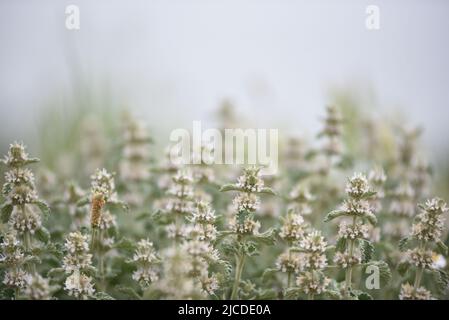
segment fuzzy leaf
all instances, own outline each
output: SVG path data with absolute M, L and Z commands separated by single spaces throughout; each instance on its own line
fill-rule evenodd
M 104 292 L 97 292 L 93 297 L 97 300 L 116 300 L 113 297 L 108 294 Z
M 239 188 L 233 184 L 226 184 L 221 187 L 219 191 L 221 192 L 236 191 L 241 191 L 241 188 Z
M 369 294 L 365 292 L 360 291 L 362 292 L 358 293 L 357 298 L 359 300 L 373 300 L 373 297 Z
M 258 244 L 269 245 L 273 245 L 275 242 L 275 238 L 274 234 L 273 229 L 270 229 L 261 234 L 255 235 L 248 237 L 251 240 Z
M 398 246 L 400 251 L 403 252 L 406 250 L 406 247 L 408 243 L 410 240 L 410 238 L 409 237 L 405 237 L 401 239 L 400 238 L 399 244 Z
M 362 239 L 361 249 L 362 259 L 362 263 L 366 263 L 371 260 L 374 252 L 374 247 L 370 241 Z
M 1 210 L 1 220 L 3 223 L 7 223 L 8 222 L 13 209 L 13 205 L 9 202 L 7 202 L 3 204 Z
M 34 203 L 44 215 L 46 217 L 48 217 L 50 214 L 50 208 L 48 204 L 44 201 L 39 200 L 35 202 Z
M 325 295 L 331 299 L 336 300 L 340 300 L 342 297 L 340 292 L 336 290 L 326 290 L 324 293 Z
M 375 191 L 370 191 L 366 192 L 364 195 L 363 193 L 362 199 L 367 199 L 372 197 L 378 193 Z
M 55 278 L 63 276 L 65 274 L 65 270 L 62 268 L 53 268 L 49 270 L 47 274 L 47 277 L 51 278 Z
M 370 213 L 365 214 L 364 216 L 368 221 L 372 226 L 373 224 L 373 226 L 377 224 L 377 218 L 374 214 Z
M 130 299 L 138 300 L 142 300 L 141 299 L 140 295 L 132 288 L 130 287 L 120 286 L 119 286 L 115 289 L 119 292 L 125 295 Z
M 449 278 L 448 274 L 444 271 L 439 269 L 434 269 L 433 271 L 432 269 L 432 274 L 435 280 L 436 285 L 437 283 L 437 288 L 439 292 L 443 294 L 446 290 L 448 287 L 449 282 Z
M 342 252 L 345 250 L 347 241 L 346 242 L 346 238 L 340 237 L 342 238 L 339 238 L 337 242 L 335 247 L 337 251 Z
M 42 227 L 37 230 L 36 230 L 35 234 L 37 239 L 44 243 L 48 243 L 48 242 L 50 239 L 50 234 L 48 230 L 46 228 Z
M 438 254 L 439 253 L 443 255 L 446 256 L 448 255 L 448 247 L 440 240 L 436 242 Z
M 278 194 L 275 191 L 268 187 L 263 187 L 259 192 L 259 193 L 272 195 L 276 196 Z
M 403 261 L 398 264 L 397 269 L 398 273 L 402 276 L 404 276 L 408 270 L 410 266 L 410 262 L 409 264 L 407 261 Z
M 88 196 L 84 196 L 84 197 L 77 201 L 76 205 L 77 207 L 81 207 L 89 204 L 90 202 L 90 198 Z
M 284 297 L 289 300 L 296 299 L 301 295 L 301 291 L 300 289 L 295 287 L 296 288 L 290 288 L 286 290 Z
M 266 282 L 269 279 L 273 278 L 278 271 L 278 269 L 273 268 L 269 268 L 265 270 L 262 275 L 262 282 Z
M 243 246 L 242 245 L 243 253 L 246 254 L 248 256 L 255 256 L 259 255 L 260 252 L 258 251 L 257 246 L 254 242 L 245 242 Z
M 345 211 L 341 210 L 336 210 L 329 212 L 326 216 L 323 222 L 327 222 L 332 220 L 338 217 L 343 216 L 348 214 Z
M 121 238 L 118 242 L 114 244 L 114 248 L 126 250 L 124 251 L 133 251 L 135 248 L 134 242 L 127 238 Z

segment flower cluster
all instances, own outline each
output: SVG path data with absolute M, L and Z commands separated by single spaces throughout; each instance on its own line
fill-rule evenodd
M 133 272 L 132 278 L 140 284 L 144 288 L 148 286 L 159 279 L 157 265 L 160 261 L 154 248 L 153 243 L 146 239 L 142 239 L 137 243 L 137 247 L 131 261 L 133 263 L 137 266 L 137 270 Z
M 342 132 L 342 127 L 343 119 L 339 109 L 335 105 L 331 105 L 326 108 L 326 115 L 324 119 L 324 127 L 320 134 L 322 136 L 326 138 L 326 142 L 323 148 L 323 152 L 329 157 L 341 155 L 342 151 L 342 144 L 341 140 Z
M 6 271 L 4 276 L 3 283 L 8 286 L 12 288 L 20 289 L 24 289 L 29 283 L 31 279 L 31 275 L 24 269 L 24 265 L 26 261 L 26 256 L 24 252 L 20 242 L 17 238 L 14 232 L 9 232 L 4 236 L 2 241 L 0 244 L 0 265 L 5 267 Z
M 309 189 L 306 187 L 298 184 L 293 188 L 289 194 L 289 209 L 291 209 L 295 212 L 304 216 L 310 215 L 312 211 L 311 202 L 315 200 L 315 197 L 311 194 Z
M 345 292 L 347 299 L 350 294 L 352 282 L 352 269 L 370 256 L 362 257 L 361 245 L 363 244 L 372 247 L 368 239 L 368 235 L 369 227 L 366 221 L 372 225 L 376 224 L 377 219 L 371 206 L 370 201 L 375 194 L 370 187 L 369 182 L 366 176 L 356 172 L 349 180 L 346 186 L 345 190 L 348 196 L 339 209 L 331 212 L 327 215 L 325 221 L 328 221 L 338 217 L 347 217 L 350 221 L 350 225 L 347 221 L 342 221 L 339 226 L 339 238 L 337 242 L 337 251 L 334 257 L 334 263 L 346 271 Z
M 119 171 L 121 180 L 127 182 L 131 183 L 145 181 L 150 177 L 149 158 L 150 157 L 149 150 L 149 145 L 152 141 L 147 131 L 145 123 L 136 119 L 131 118 L 127 121 L 126 126 L 124 131 L 122 155 L 119 165 L 120 170 Z
M 239 177 L 234 187 L 239 192 L 233 201 L 234 208 L 237 214 L 230 218 L 229 225 L 231 230 L 236 233 L 244 235 L 245 234 L 259 234 L 260 223 L 254 219 L 254 214 L 259 208 L 260 204 L 260 200 L 257 194 L 264 191 L 264 183 L 260 173 L 260 168 L 256 167 L 249 167 L 244 169 L 243 175 Z
M 51 298 L 51 288 L 49 284 L 49 280 L 44 278 L 37 274 L 32 276 L 31 276 L 27 287 L 25 288 L 24 293 L 27 298 L 31 300 L 50 300 Z
M 187 235 L 188 231 L 184 222 L 193 214 L 194 210 L 193 202 L 194 200 L 193 178 L 190 171 L 185 169 L 180 169 L 172 179 L 172 184 L 168 191 L 168 195 L 171 197 L 166 204 L 165 209 L 166 214 L 173 222 L 168 226 L 166 230 L 169 238 L 173 238 L 177 241 L 184 239 Z
M 314 295 L 318 295 L 324 293 L 327 289 L 331 281 L 323 272 L 324 269 L 327 265 L 327 259 L 325 254 L 327 247 L 327 243 L 319 231 L 313 230 L 300 241 L 299 246 L 301 249 L 301 256 L 303 261 L 302 266 L 303 270 L 299 274 L 296 280 L 296 284 L 298 285 L 299 289 L 309 296 L 309 298 L 313 298 Z
M 436 198 L 428 199 L 423 205 L 420 205 L 421 212 L 417 216 L 409 237 L 402 240 L 401 241 L 405 246 L 413 241 L 417 242 L 417 246 L 406 251 L 404 257 L 402 264 L 407 267 L 412 266 L 416 269 L 415 276 L 414 286 L 407 283 L 403 284 L 401 288 L 400 299 L 431 299 L 431 295 L 429 291 L 423 287 L 419 287 L 425 270 L 431 270 L 435 269 L 436 265 L 433 258 L 438 255 L 433 250 L 433 246 L 436 244 L 439 250 L 443 249 L 447 254 L 447 249 L 440 239 L 444 222 L 443 214 L 449 210 L 446 204 L 442 199 Z
M 2 193 L 6 200 L 2 208 L 2 212 L 8 213 L 3 218 L 9 221 L 10 227 L 15 230 L 24 241 L 25 250 L 30 250 L 32 245 L 33 235 L 43 229 L 41 213 L 47 213 L 49 210 L 47 204 L 39 199 L 37 193 L 34 181 L 34 175 L 26 166 L 39 160 L 34 158 L 30 158 L 23 144 L 15 142 L 11 144 L 8 153 L 2 162 L 10 169 L 5 174 L 5 182 L 3 186 Z
M 194 227 L 193 230 L 195 233 L 195 237 L 200 240 L 207 241 L 213 241 L 216 239 L 217 231 L 215 224 L 215 211 L 211 208 L 209 203 L 202 201 L 198 201 L 196 204 L 196 208 L 192 215 L 191 221 L 192 221 Z
M 95 291 L 94 287 L 92 283 L 92 279 L 87 273 L 93 270 L 92 263 L 92 254 L 89 253 L 88 236 L 84 235 L 78 231 L 76 232 L 71 232 L 67 237 L 64 245 L 67 253 L 63 259 L 63 264 L 62 266 L 65 272 L 70 275 L 66 278 L 65 285 L 65 289 L 69 295 L 82 299 L 86 299 L 93 295 Z

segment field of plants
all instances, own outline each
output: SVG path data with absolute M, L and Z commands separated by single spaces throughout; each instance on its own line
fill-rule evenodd
M 424 152 L 420 148 L 420 128 L 392 125 L 385 120 L 358 116 L 337 103 L 322 109 L 321 128 L 312 139 L 293 136 L 280 136 L 279 172 L 275 175 L 263 176 L 258 166 L 207 165 L 205 160 L 195 165 L 177 165 L 154 146 L 162 137 L 153 136 L 146 124 L 127 113 L 120 114 L 108 125 L 103 117 L 81 117 L 64 128 L 75 138 L 61 148 L 60 136 L 51 131 L 43 132 L 38 145 L 27 145 L 27 141 L 11 142 L 2 161 L 2 184 L 0 242 L 0 299 L 11 299 L 328 299 L 448 299 L 448 241 L 446 189 L 434 181 L 438 173 L 433 171 Z M 223 104 L 217 115 L 222 129 L 239 127 L 238 118 L 230 104 Z

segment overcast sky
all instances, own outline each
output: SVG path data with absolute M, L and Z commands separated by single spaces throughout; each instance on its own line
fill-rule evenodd
M 426 128 L 425 139 L 435 151 L 447 141 L 449 113 L 449 66 L 448 59 L 449 1 L 391 1 L 341 1 L 233 0 L 229 1 L 194 0 L 165 1 L 131 0 L 62 1 L 58 0 L 1 0 L 0 5 L 0 100 L 1 134 L 9 138 L 22 135 L 35 125 L 34 116 L 49 97 L 71 89 L 73 76 L 72 71 L 79 70 L 92 86 L 107 82 L 116 96 L 137 109 L 154 126 L 188 124 L 197 119 L 207 120 L 221 98 L 230 97 L 238 104 L 240 111 L 260 126 L 284 126 L 300 131 L 313 131 L 328 99 L 329 88 L 337 86 L 371 87 L 377 100 L 375 104 L 389 110 L 400 107 L 410 119 Z M 65 28 L 65 7 L 69 4 L 79 5 L 81 30 L 71 32 Z M 380 30 L 368 31 L 365 26 L 366 5 L 375 4 L 380 8 Z

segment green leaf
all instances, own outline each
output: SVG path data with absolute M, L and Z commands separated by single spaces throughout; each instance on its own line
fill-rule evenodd
M 447 290 L 449 282 L 449 278 L 448 274 L 444 271 L 439 269 L 435 269 L 431 271 L 434 278 L 435 282 L 437 286 L 438 291 L 442 294 Z
M 436 242 L 438 254 L 439 253 L 443 255 L 446 256 L 448 255 L 448 247 L 440 240 Z
M 93 297 L 97 300 L 116 300 L 113 297 L 108 294 L 104 292 L 99 292 L 95 293 Z
M 48 242 L 50 239 L 50 234 L 48 230 L 46 228 L 42 227 L 40 229 L 36 230 L 35 235 L 37 239 L 44 243 L 48 243 Z
M 133 241 L 129 239 L 124 237 L 125 238 L 122 238 L 117 242 L 114 244 L 114 248 L 126 250 L 124 251 L 132 251 L 135 249 L 135 245 Z
M 363 291 L 359 290 L 351 290 L 350 295 L 358 299 L 359 300 L 373 300 L 373 299 L 371 295 Z
M 348 214 L 345 211 L 341 210 L 336 210 L 329 212 L 326 216 L 323 222 L 327 222 L 332 220 L 338 217 L 343 216 Z
M 367 199 L 372 197 L 378 193 L 375 191 L 368 191 L 370 192 L 365 192 L 367 193 L 363 194 L 362 199 Z
M 33 203 L 40 209 L 40 211 L 45 215 L 43 216 L 48 217 L 50 215 L 50 211 L 51 211 L 49 206 L 45 201 L 39 200 Z
M 335 246 L 337 251 L 342 252 L 345 250 L 347 241 L 346 238 L 340 237 L 342 238 L 339 238 L 336 244 L 336 246 Z
M 9 220 L 11 214 L 13 210 L 13 206 L 12 203 L 8 202 L 7 202 L 3 204 L 1 210 L 1 220 L 3 223 L 7 223 Z
M 262 275 L 262 282 L 266 282 L 269 279 L 273 278 L 278 271 L 277 269 L 273 268 L 269 268 L 265 270 Z
M 397 269 L 398 273 L 402 276 L 404 276 L 408 270 L 410 266 L 410 263 L 406 261 L 403 261 L 398 264 Z
M 405 237 L 401 239 L 400 238 L 399 244 L 398 246 L 400 251 L 403 252 L 406 250 L 406 247 L 408 243 L 410 240 L 410 238 L 409 237 Z
M 51 278 L 55 278 L 63 276 L 65 274 L 65 270 L 62 268 L 53 268 L 49 270 L 47 274 L 47 277 Z
M 326 290 L 324 293 L 325 295 L 331 299 L 336 300 L 340 300 L 342 297 L 340 292 L 336 290 Z
M 84 197 L 77 201 L 76 205 L 77 207 L 81 207 L 89 204 L 90 203 L 90 199 L 89 196 L 84 196 Z
M 127 296 L 130 299 L 139 300 L 143 299 L 141 297 L 133 288 L 129 287 L 121 286 L 119 286 L 115 288 L 118 292 L 123 294 Z
M 272 195 L 276 196 L 278 194 L 275 191 L 268 187 L 263 187 L 259 192 L 259 193 Z
M 361 248 L 362 259 L 362 263 L 366 263 L 371 260 L 374 252 L 374 247 L 370 241 L 364 239 L 360 241 L 362 241 Z
M 364 216 L 368 221 L 372 226 L 373 224 L 373 226 L 377 224 L 377 217 L 372 213 L 366 213 Z
M 295 299 L 297 299 L 301 294 L 302 293 L 300 289 L 295 287 L 296 288 L 291 288 L 287 289 L 284 296 L 285 298 L 290 300 Z
M 276 242 L 273 229 L 270 229 L 261 234 L 249 236 L 248 238 L 258 244 L 268 245 L 272 245 Z
M 236 191 L 241 191 L 241 188 L 238 187 L 233 184 L 226 184 L 221 187 L 219 191 L 221 192 Z
M 244 254 L 251 257 L 252 256 L 256 256 L 260 253 L 257 248 L 257 245 L 253 242 L 247 241 L 249 242 L 245 242 L 242 247 L 243 251 Z

